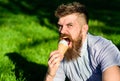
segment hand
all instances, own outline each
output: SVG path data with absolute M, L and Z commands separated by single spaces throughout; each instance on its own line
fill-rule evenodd
M 62 53 L 61 55 L 58 50 L 51 52 L 50 57 L 48 63 L 48 75 L 51 75 L 49 76 L 54 77 L 59 66 L 61 61 L 62 61 L 63 57 L 64 57 Z

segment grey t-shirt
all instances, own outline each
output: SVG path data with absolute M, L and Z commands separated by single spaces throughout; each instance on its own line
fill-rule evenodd
M 112 42 L 99 36 L 95 36 L 88 34 L 87 38 L 82 47 L 81 53 L 81 57 L 79 57 L 75 60 L 68 62 L 67 61 L 63 59 L 63 61 L 62 61 L 54 79 L 54 81 L 65 81 L 65 77 L 67 76 L 70 80 L 71 81 L 102 81 L 102 72 L 106 70 L 109 67 L 116 65 L 120 66 L 120 52 Z

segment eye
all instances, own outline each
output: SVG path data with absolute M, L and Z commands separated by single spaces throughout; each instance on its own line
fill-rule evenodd
M 63 26 L 58 24 L 58 30 L 60 31 L 61 30 Z
M 69 28 L 72 28 L 74 26 L 71 24 L 67 24 L 68 29 Z

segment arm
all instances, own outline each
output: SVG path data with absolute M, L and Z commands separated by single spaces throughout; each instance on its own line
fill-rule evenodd
M 59 67 L 60 63 L 63 58 L 63 55 L 58 52 L 60 51 L 55 50 L 57 51 L 52 52 L 50 55 L 50 57 L 48 63 L 48 70 L 46 74 L 46 76 L 44 81 L 53 81 L 54 78 Z
M 112 66 L 108 68 L 103 72 L 102 77 L 102 81 L 120 81 L 120 68 L 117 66 Z
M 53 81 L 54 76 L 49 75 L 51 74 L 46 73 L 46 76 L 44 81 Z

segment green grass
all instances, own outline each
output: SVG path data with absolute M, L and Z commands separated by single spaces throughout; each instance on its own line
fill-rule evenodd
M 34 76 L 39 73 L 40 75 L 39 76 L 43 75 L 38 72 L 38 73 L 36 73 L 38 67 L 34 67 L 34 63 L 35 65 L 42 65 L 47 66 L 47 61 L 49 54 L 50 51 L 54 50 L 57 46 L 57 41 L 58 35 L 55 31 L 51 30 L 44 26 L 41 26 L 37 20 L 38 19 L 34 16 L 28 16 L 23 14 L 17 15 L 12 14 L 7 16 L 9 17 L 0 19 L 5 21 L 5 24 L 2 24 L 0 28 L 0 65 L 0 81 L 7 81 L 8 78 L 8 81 L 13 81 L 18 80 L 18 81 L 23 79 L 27 77 L 23 77 L 26 76 L 30 76 L 31 78 L 31 73 L 28 72 L 28 74 L 24 72 L 28 69 L 26 68 L 30 69 L 27 71 L 31 71 L 31 69 L 34 73 L 34 68 L 37 69 L 35 71 L 35 72 Z M 24 64 L 24 62 L 29 62 L 28 65 L 27 67 L 26 64 L 24 66 L 20 66 L 23 61 Z M 33 63 L 33 68 L 28 66 L 30 65 Z M 18 71 L 16 74 L 15 72 L 16 66 Z M 34 80 L 34 78 L 33 76 L 32 80 Z M 22 61 L 21 62 L 21 63 L 18 62 Z M 24 76 L 22 75 L 23 73 L 24 75 Z M 17 58 L 19 59 L 14 59 Z M 19 70 L 20 68 L 20 72 Z M 17 78 L 16 76 L 17 74 Z M 39 78 L 38 76 L 37 78 Z
M 53 3 L 47 2 L 49 3 L 43 4 L 42 5 L 43 7 L 39 9 L 34 5 L 35 3 L 38 5 L 37 1 L 32 4 L 31 2 L 30 6 L 27 1 L 22 0 L 23 2 L 11 0 L 11 2 L 8 1 L 10 0 L 2 0 L 4 1 L 0 1 L 0 81 L 43 81 L 47 67 L 47 63 L 49 55 L 49 53 L 57 48 L 58 36 L 57 30 L 55 25 L 56 21 L 52 14 L 53 14 L 53 10 L 48 10 L 48 6 L 47 8 L 46 5 L 53 5 L 49 7 L 54 7 Z M 102 36 L 113 41 L 118 47 L 120 50 L 120 30 L 119 26 L 120 26 L 119 22 L 120 16 L 120 11 L 114 11 L 99 9 L 95 11 L 93 6 L 89 8 L 90 10 L 90 14 L 89 31 L 93 34 Z M 60 1 L 58 4 L 61 3 Z M 18 6 L 16 4 L 17 2 Z M 89 3 L 88 1 L 87 4 Z M 39 5 L 41 4 L 40 2 Z

